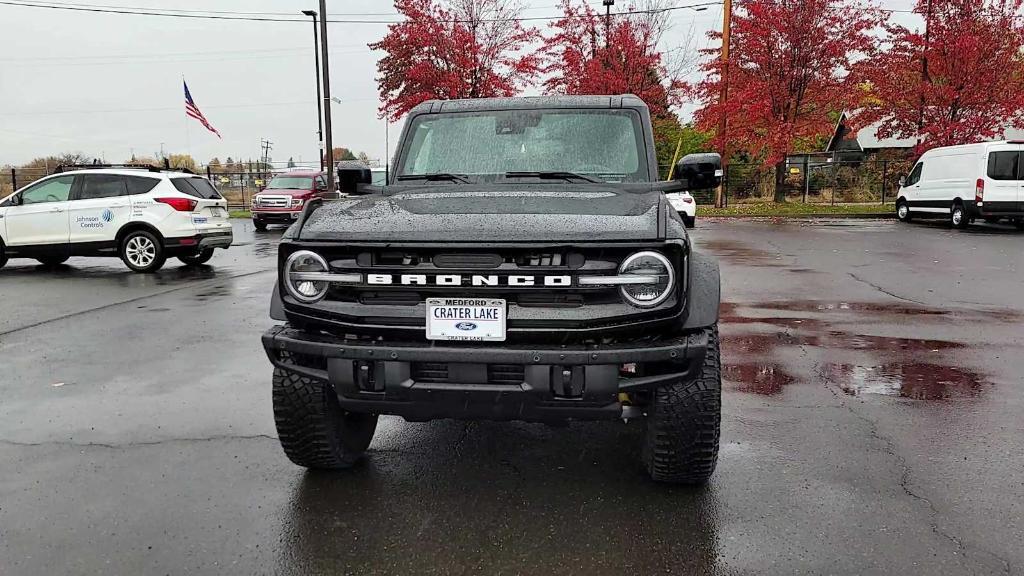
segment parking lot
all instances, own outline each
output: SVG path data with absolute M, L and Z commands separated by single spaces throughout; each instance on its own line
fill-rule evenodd
M 280 231 L 256 234 L 247 221 L 235 221 L 235 246 L 195 270 L 170 264 L 156 275 L 135 275 L 116 260 L 74 258 L 53 270 L 13 260 L 0 276 L 0 574 L 313 573 L 519 574 L 790 573 L 1015 574 L 1024 570 L 1024 300 L 1024 234 L 1009 227 L 978 226 L 963 232 L 937 225 L 871 221 L 701 221 L 693 233 L 695 244 L 721 258 L 723 285 L 723 437 L 718 472 L 703 490 L 667 487 L 650 482 L 632 454 L 641 430 L 636 422 L 575 424 L 563 429 L 531 424 L 439 421 L 421 425 L 384 417 L 365 463 L 347 474 L 310 473 L 289 463 L 277 443 L 270 402 L 270 368 L 258 337 L 272 323 L 267 313 Z

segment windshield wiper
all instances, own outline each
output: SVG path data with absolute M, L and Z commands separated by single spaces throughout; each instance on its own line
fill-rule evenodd
M 506 178 L 531 178 L 548 179 L 559 179 L 568 181 L 577 180 L 594 183 L 603 183 L 603 181 L 589 176 L 567 171 L 511 171 L 504 174 Z
M 430 181 L 450 181 L 462 183 L 470 183 L 470 180 L 463 176 L 451 173 L 437 172 L 439 173 L 417 174 L 398 175 L 396 180 L 403 181 L 421 180 Z

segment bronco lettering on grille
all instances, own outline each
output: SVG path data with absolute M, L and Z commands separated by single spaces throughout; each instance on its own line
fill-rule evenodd
M 468 285 L 476 287 L 493 286 L 528 287 L 538 286 L 549 287 L 569 287 L 573 285 L 572 277 L 567 275 L 511 275 L 507 276 L 497 275 L 468 275 L 452 274 L 436 275 L 414 274 L 393 275 L 388 274 L 367 274 L 365 283 L 373 285 L 386 285 L 453 286 L 464 286 Z

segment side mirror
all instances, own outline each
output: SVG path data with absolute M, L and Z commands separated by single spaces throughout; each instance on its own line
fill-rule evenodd
M 898 183 L 900 187 L 904 187 L 906 183 L 906 177 L 904 176 L 900 176 L 898 182 Z
M 21 205 L 22 201 L 20 194 L 12 195 L 7 201 L 6 204 L 10 206 L 16 206 Z
M 721 157 L 718 153 L 701 153 L 697 154 L 688 154 L 677 162 L 674 172 L 675 179 L 684 183 L 687 190 L 711 189 L 717 187 L 721 184 L 723 175 Z
M 342 195 L 366 194 L 368 191 L 363 190 L 364 187 L 372 183 L 372 176 L 369 167 L 358 161 L 342 161 L 337 164 L 338 190 Z

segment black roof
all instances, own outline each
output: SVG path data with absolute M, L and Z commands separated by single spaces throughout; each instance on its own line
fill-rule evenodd
M 625 95 L 573 95 L 491 98 L 462 99 L 452 100 L 428 100 L 411 109 L 410 114 L 427 113 L 532 109 L 569 108 L 647 108 L 646 104 L 638 97 L 631 94 Z

